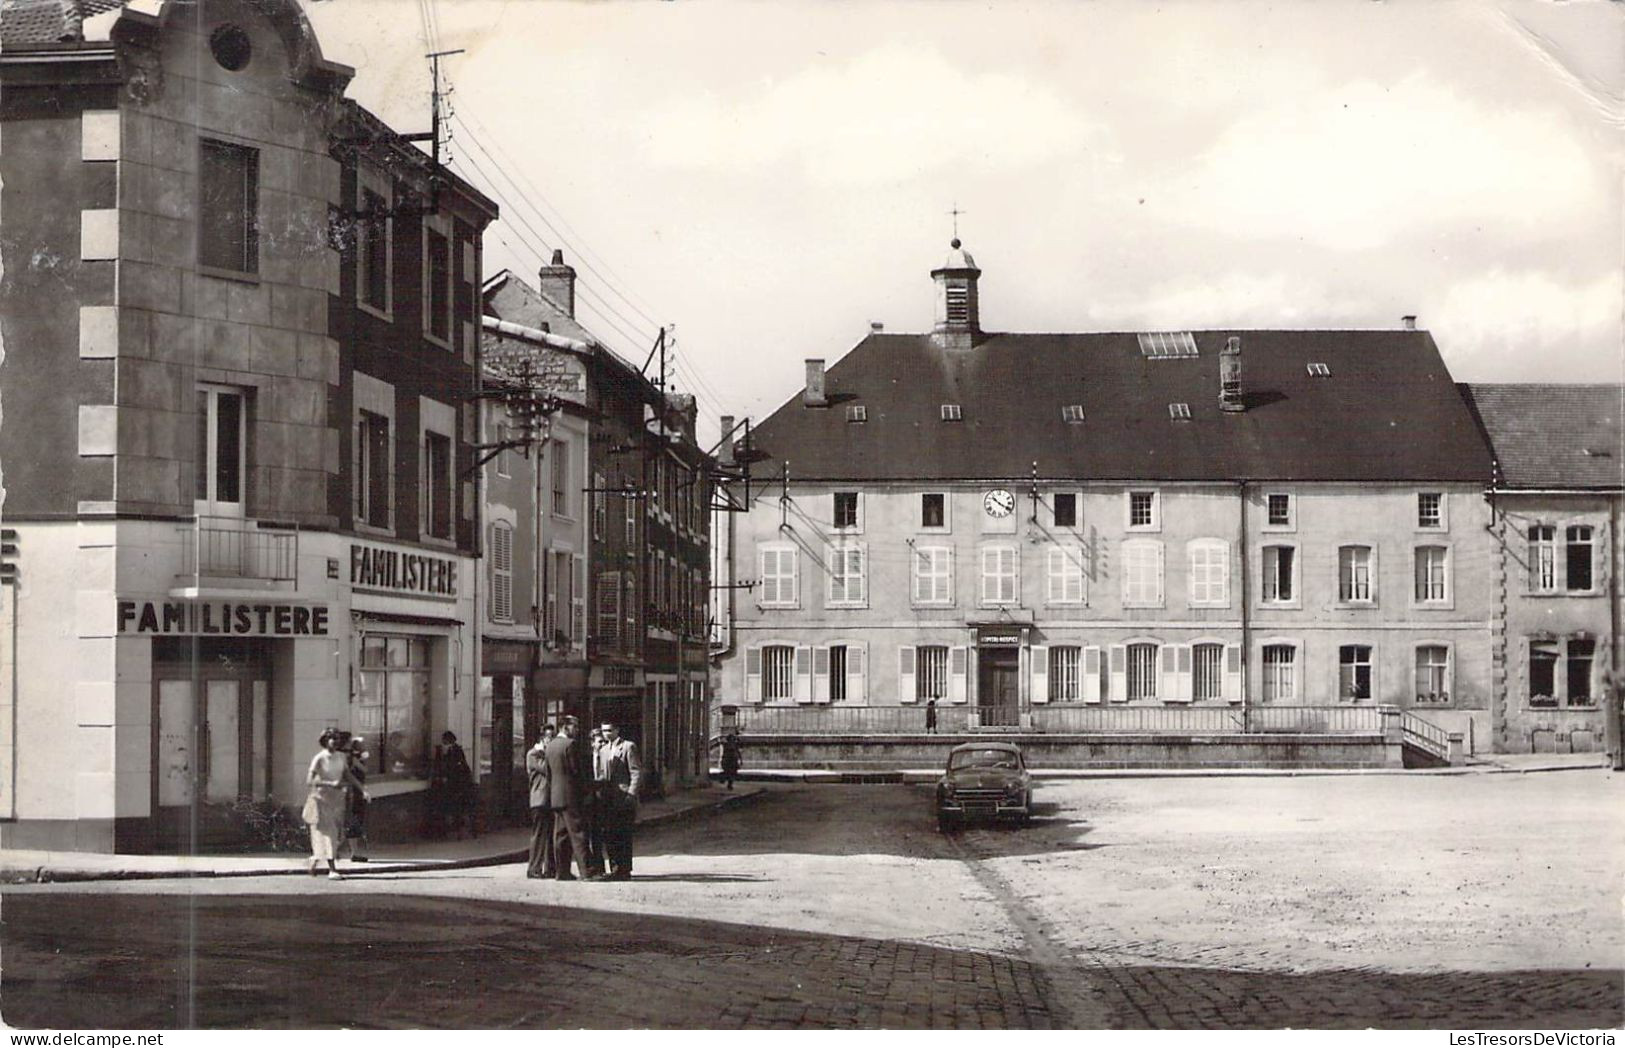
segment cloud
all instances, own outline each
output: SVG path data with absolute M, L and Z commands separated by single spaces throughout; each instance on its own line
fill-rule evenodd
M 1491 226 L 1530 235 L 1591 221 L 1609 202 L 1589 151 L 1557 110 L 1485 110 L 1423 75 L 1413 75 L 1390 87 L 1366 81 L 1301 95 L 1238 120 L 1188 169 L 1167 177 L 1150 202 L 1165 222 L 1194 225 L 1242 238 L 1306 240 L 1341 251 L 1377 248 L 1427 229 Z
M 1459 378 L 1528 381 L 1625 380 L 1625 349 L 1621 343 L 1621 313 L 1625 303 L 1625 278 L 1617 271 L 1586 282 L 1559 279 L 1542 271 L 1510 271 L 1498 269 L 1451 285 L 1433 314 L 1423 318 L 1438 337 Z
M 649 159 L 659 166 L 755 177 L 781 163 L 798 167 L 811 182 L 841 185 L 894 182 L 951 165 L 969 165 L 980 171 L 1010 172 L 1080 151 L 1102 134 L 1101 127 L 1044 87 L 1009 73 L 967 74 L 933 51 L 889 44 L 843 63 L 812 67 L 736 103 L 711 94 L 678 98 L 661 105 L 649 115 L 646 130 Z
M 1322 283 L 1283 273 L 1230 272 L 1215 280 L 1205 280 L 1195 275 L 1162 282 L 1142 294 L 1116 301 L 1098 300 L 1089 306 L 1090 319 L 1108 326 L 1132 329 L 1190 329 L 1240 327 L 1295 327 L 1321 328 L 1350 322 L 1368 313 L 1359 302 L 1332 294 Z

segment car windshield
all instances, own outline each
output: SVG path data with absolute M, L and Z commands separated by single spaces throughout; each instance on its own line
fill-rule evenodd
M 1012 751 L 999 749 L 983 749 L 956 752 L 950 756 L 948 768 L 952 770 L 972 768 L 987 768 L 1018 769 L 1020 765 L 1019 755 Z

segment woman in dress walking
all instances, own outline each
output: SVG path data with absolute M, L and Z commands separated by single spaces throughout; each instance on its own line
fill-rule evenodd
M 361 787 L 349 770 L 349 754 L 339 749 L 340 735 L 335 729 L 327 729 L 319 738 L 321 749 L 312 759 L 307 774 L 308 795 L 303 812 L 303 819 L 309 826 L 312 851 L 310 870 L 312 876 L 318 875 L 320 862 L 326 860 L 330 879 L 343 879 L 336 867 L 337 852 L 344 835 L 345 786 Z

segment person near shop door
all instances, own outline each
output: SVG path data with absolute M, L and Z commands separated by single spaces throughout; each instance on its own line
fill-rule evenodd
M 343 879 L 336 866 L 337 851 L 344 837 L 345 787 L 362 788 L 349 770 L 349 754 L 340 749 L 340 733 L 334 729 L 326 729 L 319 737 L 320 751 L 313 757 L 307 772 L 308 792 L 302 815 L 309 828 L 312 851 L 310 874 L 318 875 L 320 862 L 327 862 L 329 879 Z
M 556 876 L 554 845 L 554 813 L 549 804 L 550 778 L 546 757 L 547 744 L 557 735 L 555 725 L 548 724 L 543 727 L 540 739 L 525 756 L 525 765 L 529 781 L 529 799 L 532 827 L 528 856 L 527 877 L 533 879 L 550 879 Z
M 439 797 L 442 807 L 442 824 L 446 833 L 454 833 L 460 838 L 466 835 L 478 837 L 477 814 L 477 793 L 470 764 L 454 733 L 448 730 L 443 732 L 437 758 L 439 766 L 435 775 L 440 785 Z
M 345 825 L 345 843 L 353 862 L 368 862 L 367 819 L 368 795 L 365 790 L 366 776 L 366 764 L 369 754 L 366 750 L 366 740 L 359 735 L 350 739 L 347 755 L 347 766 L 353 782 L 347 786 L 347 798 L 348 806 Z
M 560 733 L 545 748 L 545 759 L 549 782 L 547 801 L 553 815 L 555 880 L 577 880 L 570 872 L 571 860 L 575 861 L 581 879 L 596 879 L 600 874 L 590 861 L 583 825 L 584 809 L 593 787 L 590 755 L 584 752 L 585 742 L 579 738 L 579 720 L 568 714 L 560 720 Z
M 638 791 L 642 783 L 643 771 L 640 756 L 636 744 L 620 735 L 618 726 L 608 722 L 600 729 L 606 741 L 600 757 L 605 772 L 601 810 L 602 830 L 608 865 L 607 880 L 631 880 L 633 865 L 633 837 L 638 805 Z

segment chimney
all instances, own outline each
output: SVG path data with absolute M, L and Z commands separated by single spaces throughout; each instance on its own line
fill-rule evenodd
M 876 334 L 884 332 L 884 322 L 872 321 L 870 324 L 870 328 L 871 334 Z
M 574 318 L 575 296 L 574 287 L 576 271 L 564 262 L 562 249 L 554 249 L 550 264 L 541 268 L 538 274 L 538 291 L 568 317 Z
M 1409 331 L 1415 331 L 1417 328 L 1416 323 L 1417 319 L 1417 315 L 1406 315 L 1402 317 L 1402 325 L 1404 330 Z
M 1221 386 L 1219 397 L 1221 411 L 1240 412 L 1245 410 L 1241 379 L 1241 339 L 1233 336 L 1227 339 L 1226 344 L 1219 357 Z
M 815 407 L 828 407 L 825 385 L 825 361 L 820 358 L 809 358 L 805 360 L 806 376 L 803 400 L 804 406 Z
M 968 252 L 962 249 L 960 240 L 956 237 L 951 242 L 951 249 L 945 264 L 931 273 L 937 285 L 936 315 L 933 331 L 933 342 L 941 348 L 953 350 L 969 350 L 980 340 L 978 282 L 981 272 Z
M 721 466 L 730 467 L 735 464 L 735 456 L 734 451 L 735 439 L 733 431 L 735 418 L 730 415 L 722 415 L 720 419 L 721 439 L 718 450 L 718 461 Z

